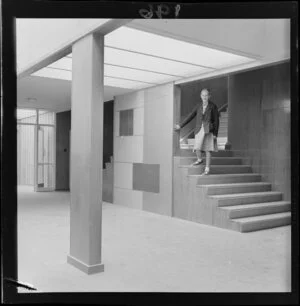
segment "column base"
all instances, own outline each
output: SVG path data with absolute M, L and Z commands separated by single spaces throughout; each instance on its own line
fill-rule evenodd
M 89 274 L 93 274 L 103 272 L 104 270 L 104 264 L 90 265 L 90 266 L 69 255 L 67 257 L 67 262 L 85 273 L 89 275 Z

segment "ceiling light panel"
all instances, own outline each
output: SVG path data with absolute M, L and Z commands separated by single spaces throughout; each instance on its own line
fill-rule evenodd
M 104 86 L 108 86 L 124 88 L 129 89 L 139 89 L 148 87 L 156 85 L 155 83 L 148 83 L 139 81 L 124 79 L 117 77 L 108 77 L 104 76 Z M 58 79 L 66 80 L 71 81 L 72 79 L 72 72 L 70 71 L 63 70 L 50 68 L 46 67 L 32 74 L 34 76 L 44 77 Z
M 213 70 L 189 64 L 159 58 L 132 52 L 128 52 L 128 51 L 105 47 L 104 57 L 104 61 L 106 64 L 110 64 L 128 67 L 140 69 L 154 72 L 163 73 L 175 76 L 182 77 L 205 73 Z
M 156 56 L 203 66 L 218 69 L 230 66 L 246 63 L 253 60 L 249 58 L 233 54 L 186 42 L 167 37 L 162 36 L 130 28 L 124 26 L 124 27 L 119 28 L 105 36 L 105 46 L 114 47 L 150 55 Z
M 154 72 L 137 69 L 130 68 L 117 66 L 109 64 L 104 64 L 104 74 L 107 76 L 122 78 L 129 79 L 157 84 L 174 80 L 177 80 L 179 77 L 171 75 L 158 73 Z M 49 65 L 48 68 L 58 69 L 70 71 L 72 70 L 72 58 L 65 57 Z
M 119 78 L 130 79 L 140 81 L 147 82 L 155 84 L 159 84 L 165 82 L 172 81 L 178 79 L 178 77 L 162 74 L 147 71 L 139 70 L 128 68 L 111 65 L 105 64 L 104 67 L 104 72 L 105 76 L 117 77 Z
M 107 86 L 117 87 L 121 88 L 132 89 L 138 89 L 150 87 L 156 85 L 154 84 L 146 83 L 128 80 L 115 78 L 105 76 L 104 79 L 104 85 Z

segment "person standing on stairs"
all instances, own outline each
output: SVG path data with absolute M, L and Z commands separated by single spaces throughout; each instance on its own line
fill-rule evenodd
M 211 155 L 211 151 L 217 151 L 217 140 L 219 125 L 219 114 L 217 106 L 210 100 L 211 97 L 210 90 L 206 88 L 203 88 L 200 93 L 199 106 L 180 124 L 175 124 L 175 130 L 179 130 L 196 117 L 196 124 L 194 132 L 195 134 L 195 141 L 194 145 L 193 152 L 196 151 L 197 160 L 191 165 L 195 166 L 203 163 L 202 152 L 206 152 L 206 166 L 203 174 L 208 175 L 210 171 Z

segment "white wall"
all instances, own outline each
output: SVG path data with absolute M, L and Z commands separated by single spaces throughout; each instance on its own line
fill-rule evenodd
M 144 191 L 143 198 L 143 209 L 148 211 L 170 216 L 172 216 L 172 208 L 173 156 L 173 137 L 174 115 L 174 88 L 173 83 L 169 83 L 154 87 L 145 90 L 145 100 L 144 145 L 144 163 L 149 164 L 159 164 L 159 192 L 157 193 Z
M 143 192 L 141 191 L 133 190 L 132 175 L 133 163 L 139 163 L 143 162 L 143 145 L 144 123 L 144 90 L 135 92 L 115 97 L 114 108 L 114 198 L 114 204 L 123 205 L 134 208 L 142 209 L 143 199 Z M 133 136 L 119 136 L 119 119 L 121 110 L 126 110 L 129 109 L 133 109 L 133 122 L 134 120 Z
M 168 83 L 132 93 L 115 97 L 114 122 L 114 204 L 124 205 L 130 207 L 170 216 L 172 215 L 172 177 L 173 143 L 173 128 L 174 88 L 173 83 Z M 143 163 L 147 169 L 148 166 L 155 165 L 159 165 L 159 192 L 145 191 L 146 190 L 151 190 L 151 179 L 147 181 L 146 175 L 151 175 L 146 169 L 144 174 L 137 174 L 133 175 L 133 163 Z M 134 109 L 133 122 L 133 126 L 134 136 L 119 136 L 119 120 L 120 110 Z M 143 186 L 143 191 L 137 190 L 133 190 L 133 182 L 139 182 L 144 181 Z

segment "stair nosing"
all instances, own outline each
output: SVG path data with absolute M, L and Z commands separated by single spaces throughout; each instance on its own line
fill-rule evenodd
M 231 219 L 232 222 L 241 223 L 253 222 L 254 221 L 258 222 L 265 219 L 266 220 L 270 220 L 274 219 L 266 216 L 273 216 L 275 220 L 276 219 L 281 218 L 279 217 L 291 216 L 291 212 L 281 212 L 279 213 L 267 214 L 263 215 L 246 217 L 237 218 Z
M 222 165 L 211 165 L 210 168 L 221 167 L 237 167 L 248 168 L 252 166 L 250 165 L 235 165 L 237 164 L 229 165 L 224 165 L 220 164 Z M 202 166 L 206 166 L 202 164 L 203 165 L 192 166 L 194 165 L 178 165 L 178 167 L 189 168 L 194 168 Z
M 243 183 L 237 183 L 213 184 L 198 184 L 195 186 L 199 187 L 197 186 L 213 187 L 220 188 L 225 187 L 223 188 L 234 187 L 241 187 L 257 185 L 271 185 L 271 183 L 267 182 L 245 182 Z
M 211 159 L 242 159 L 246 157 L 242 157 L 226 156 L 222 157 L 220 156 L 212 156 Z M 182 158 L 197 159 L 197 157 L 191 156 L 174 156 L 177 157 Z M 205 159 L 205 158 L 206 157 L 202 158 Z
M 274 191 L 263 191 L 265 192 L 260 192 L 242 193 L 227 194 L 221 195 L 209 195 L 209 197 L 216 199 L 226 199 L 237 198 L 241 198 L 250 196 L 254 196 L 271 195 L 282 195 L 282 192 Z
M 205 177 L 205 178 L 209 178 L 211 177 L 213 178 L 219 176 L 224 177 L 228 177 L 233 176 L 231 177 L 246 176 L 260 176 L 261 178 L 261 174 L 259 173 L 222 173 L 218 174 L 210 174 L 210 175 Z M 194 176 L 192 177 L 196 176 L 204 178 L 201 174 L 189 174 L 186 176 Z
M 245 209 L 250 208 L 267 207 L 273 205 L 284 205 L 288 204 L 290 205 L 292 204 L 288 201 L 275 201 L 270 202 L 264 202 L 248 204 L 235 205 L 231 206 L 222 206 L 217 208 L 228 211 L 240 210 L 244 208 Z

